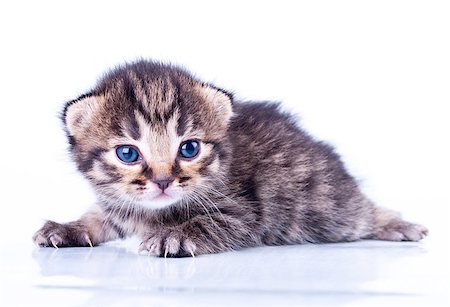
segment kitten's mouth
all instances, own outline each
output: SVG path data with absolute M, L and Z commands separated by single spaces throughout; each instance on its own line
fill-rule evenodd
M 160 189 L 148 189 L 143 191 L 139 191 L 138 195 L 137 204 L 152 209 L 157 209 L 164 208 L 171 205 L 176 203 L 181 200 L 182 196 L 182 191 L 169 187 L 168 189 L 164 189 L 164 191 Z
M 169 195 L 163 192 L 161 192 L 161 193 L 154 197 L 153 196 L 153 200 L 166 200 L 171 199 L 173 198 Z

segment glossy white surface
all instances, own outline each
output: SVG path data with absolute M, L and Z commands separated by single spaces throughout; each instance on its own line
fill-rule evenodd
M 398 243 L 369 241 L 339 244 L 268 247 L 248 249 L 240 251 L 192 258 L 167 259 L 136 255 L 137 240 L 130 240 L 93 248 L 31 248 L 21 253 L 11 249 L 1 256 L 1 285 L 3 306 L 31 305 L 36 306 L 214 306 L 295 306 L 304 305 L 331 306 L 447 306 L 449 302 L 449 285 L 448 254 L 446 249 L 432 244 L 430 240 L 420 243 Z

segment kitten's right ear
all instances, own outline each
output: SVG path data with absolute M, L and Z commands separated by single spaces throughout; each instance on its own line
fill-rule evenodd
M 87 94 L 67 103 L 64 109 L 63 114 L 63 121 L 65 125 L 70 136 L 77 137 L 92 121 L 96 114 L 102 100 L 100 96 L 96 96 L 92 94 Z

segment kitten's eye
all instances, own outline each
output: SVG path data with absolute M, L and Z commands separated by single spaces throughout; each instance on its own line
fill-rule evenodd
M 181 144 L 179 151 L 180 156 L 187 159 L 194 158 L 198 154 L 200 149 L 200 145 L 198 141 L 194 140 L 189 140 Z
M 137 150 L 137 149 L 132 146 L 128 145 L 123 145 L 116 148 L 116 154 L 118 158 L 122 161 L 126 163 L 132 163 L 136 162 L 139 158 L 139 154 Z

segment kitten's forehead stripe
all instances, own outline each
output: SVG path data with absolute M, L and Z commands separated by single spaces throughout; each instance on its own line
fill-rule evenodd
M 124 125 L 126 130 L 131 137 L 135 140 L 139 140 L 141 137 L 140 129 L 137 118 L 136 117 L 136 112 L 131 113 L 133 114 L 128 114 L 128 116 L 126 117 Z
M 136 72 L 132 71 L 129 71 L 128 74 L 129 77 L 133 82 L 135 89 L 135 94 L 138 98 L 136 99 L 138 100 L 145 106 L 149 105 L 148 98 L 148 94 L 146 88 L 145 81 L 137 76 Z
M 138 101 L 133 82 L 128 76 L 124 77 L 122 82 L 123 84 L 124 98 L 128 100 L 131 104 L 130 108 L 124 111 L 129 112 L 133 112 L 133 108 L 135 108 L 144 118 L 148 123 L 152 123 L 152 115 L 149 111 L 148 108 L 144 107 L 142 99 L 142 97 Z
M 137 99 L 135 91 L 135 88 L 132 81 L 128 77 L 124 77 L 122 80 L 123 85 L 123 89 L 125 97 L 126 98 L 134 105 L 136 105 L 138 100 Z
M 170 119 L 178 108 L 178 93 L 179 89 L 173 84 L 170 79 L 166 77 L 162 77 L 151 80 L 146 80 L 144 76 L 139 76 L 134 72 L 129 72 L 123 80 L 125 97 L 129 100 L 133 107 L 137 109 L 141 114 L 149 125 L 166 124 Z
M 182 136 L 186 133 L 187 127 L 188 113 L 186 109 L 186 103 L 183 102 L 181 97 L 178 97 L 178 103 L 179 109 L 178 107 L 179 113 L 177 124 L 177 132 L 178 136 Z

